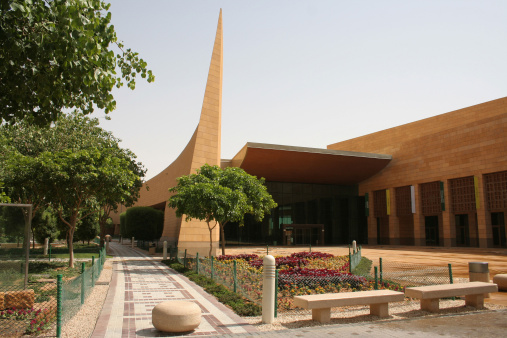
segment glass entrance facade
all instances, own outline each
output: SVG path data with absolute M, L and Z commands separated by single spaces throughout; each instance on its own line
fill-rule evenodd
M 367 221 L 364 206 L 364 197 L 358 196 L 358 186 L 346 186 L 318 184 L 275 182 L 266 182 L 267 189 L 279 206 L 266 215 L 262 222 L 255 222 L 248 214 L 245 219 L 245 225 L 241 227 L 234 223 L 226 226 L 225 231 L 226 240 L 228 245 L 238 244 L 243 245 L 249 244 L 254 245 L 280 245 L 284 242 L 282 225 L 297 224 L 301 225 L 308 224 L 323 224 L 326 245 L 347 244 L 354 240 L 359 244 L 367 244 Z M 310 233 L 310 229 L 293 234 L 292 244 L 317 244 L 317 234 Z

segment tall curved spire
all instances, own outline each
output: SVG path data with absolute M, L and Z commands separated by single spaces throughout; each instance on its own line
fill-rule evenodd
M 210 165 L 220 165 L 221 145 L 221 118 L 222 96 L 223 60 L 223 41 L 222 18 L 222 10 L 220 10 L 216 33 L 206 86 L 200 118 L 196 132 L 195 145 L 191 168 L 192 173 L 206 163 Z

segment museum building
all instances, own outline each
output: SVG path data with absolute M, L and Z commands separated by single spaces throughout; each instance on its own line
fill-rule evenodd
M 322 149 L 255 143 L 248 143 L 229 161 L 220 158 L 223 55 L 222 13 L 220 13 L 199 123 L 189 142 L 178 158 L 159 174 L 145 183 L 150 189 L 143 189 L 136 205 L 153 207 L 164 211 L 164 230 L 161 239 L 188 251 L 207 253 L 209 248 L 209 232 L 205 222 L 176 217 L 174 210 L 166 206 L 170 195 L 168 189 L 176 185 L 176 178 L 193 173 L 204 164 L 239 167 L 252 175 L 265 178 L 267 187 L 278 206 L 259 223 L 247 216 L 243 227 L 230 223 L 226 228 L 226 242 L 231 245 L 336 245 L 349 243 L 354 239 L 360 244 L 377 244 L 431 246 L 506 247 L 505 220 L 507 209 L 507 97 L 480 104 L 330 145 Z M 214 247 L 218 248 L 219 233 L 217 229 L 213 233 Z

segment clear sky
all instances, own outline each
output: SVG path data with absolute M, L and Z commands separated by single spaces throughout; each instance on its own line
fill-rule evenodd
M 140 79 L 134 92 L 125 87 L 114 92 L 118 108 L 110 114 L 112 121 L 101 120 L 102 126 L 124 141 L 121 145 L 134 151 L 148 170 L 147 178 L 153 177 L 175 160 L 188 142 L 198 124 L 220 7 L 223 11 L 224 51 L 222 125 L 222 158 L 231 158 L 248 142 L 255 142 L 321 148 L 333 143 L 507 96 L 507 0 L 330 0 L 326 1 L 266 0 L 247 1 L 231 0 L 112 0 L 111 5 L 112 21 L 119 37 L 126 45 L 139 53 L 156 75 L 156 81 L 150 85 Z

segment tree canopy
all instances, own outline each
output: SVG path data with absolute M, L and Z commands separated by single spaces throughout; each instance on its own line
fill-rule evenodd
M 137 199 L 145 172 L 143 165 L 136 161 L 136 157 L 130 150 L 120 148 L 118 139 L 98 126 L 98 121 L 76 113 L 62 116 L 50 127 L 39 127 L 23 121 L 14 126 L 6 125 L 0 126 L 0 178 L 5 184 L 6 192 L 13 202 L 34 204 L 34 208 L 49 205 L 55 210 L 59 218 L 67 227 L 67 238 L 72 239 L 78 222 L 88 215 L 105 209 L 114 210 L 119 204 L 130 205 Z M 71 257 L 68 265 L 73 266 L 72 240 L 69 240 L 69 250 Z
M 8 0 L 0 2 L 0 121 L 14 123 L 26 119 L 35 124 L 46 125 L 57 119 L 65 108 L 74 108 L 85 114 L 93 112 L 96 106 L 107 114 L 116 108 L 116 102 L 111 92 L 114 87 L 121 87 L 125 82 L 129 88 L 135 89 L 135 79 L 138 74 L 149 82 L 154 81 L 154 77 L 146 62 L 135 52 L 127 48 L 119 41 L 111 21 L 110 5 L 101 0 Z
M 261 221 L 266 213 L 277 206 L 264 185 L 264 178 L 259 179 L 247 173 L 241 168 L 231 167 L 223 169 L 217 166 L 212 166 L 205 164 L 196 173 L 178 178 L 177 186 L 170 189 L 175 195 L 170 197 L 168 205 L 175 209 L 178 217 L 185 215 L 186 220 L 195 219 L 203 220 L 207 223 L 210 234 L 210 257 L 212 253 L 212 230 L 219 224 L 222 241 L 222 254 L 225 254 L 225 238 L 224 229 L 226 224 L 230 222 L 238 222 L 242 225 L 246 214 L 252 214 L 256 221 Z

